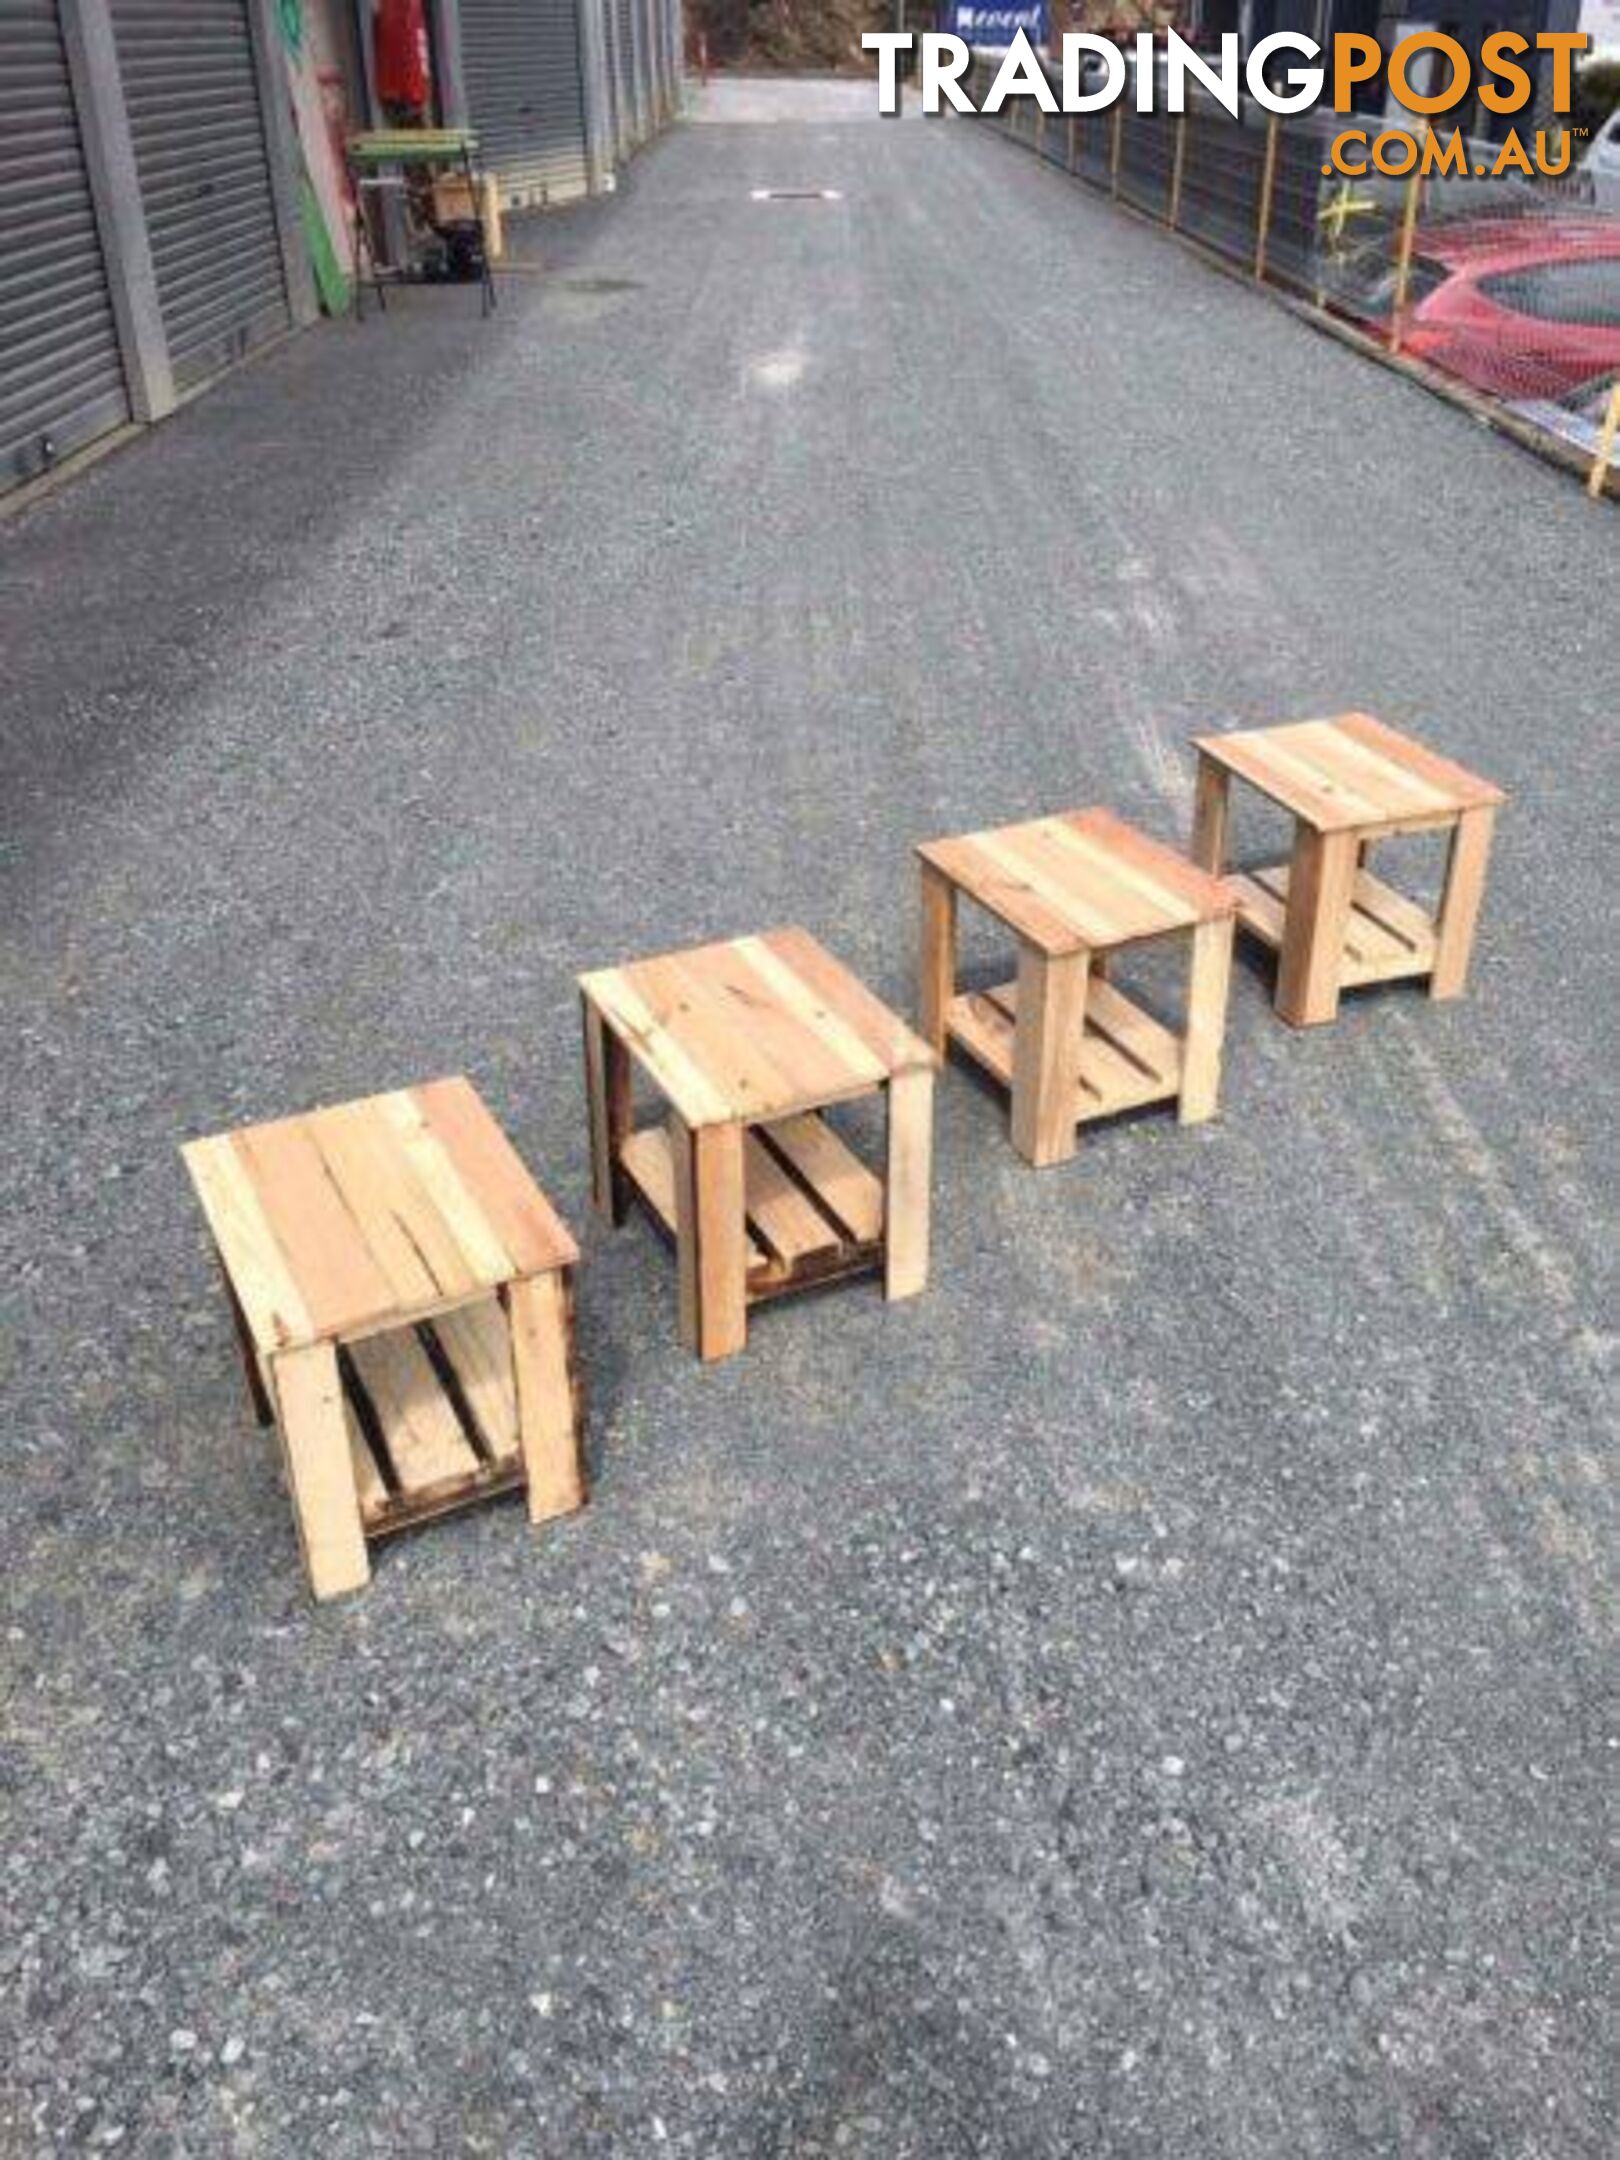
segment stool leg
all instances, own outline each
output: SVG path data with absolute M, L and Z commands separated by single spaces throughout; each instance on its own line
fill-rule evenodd
M 1494 805 L 1462 811 L 1452 834 L 1444 891 L 1438 915 L 1435 960 L 1430 979 L 1430 997 L 1439 1001 L 1460 995 L 1465 984 L 1483 891 L 1495 820 Z
M 922 863 L 921 868 L 921 944 L 919 998 L 919 1032 L 939 1056 L 945 1055 L 947 1039 L 947 1012 L 955 991 L 957 939 L 957 894 L 955 886 L 930 864 Z
M 1025 942 L 1019 948 L 1011 1116 L 1013 1144 L 1020 1154 L 1038 1168 L 1069 1159 L 1075 1151 L 1080 1058 L 1089 967 L 1088 952 L 1049 957 Z
M 241 1360 L 257 1422 L 263 1428 L 274 1423 L 274 1407 L 267 1387 L 264 1367 L 233 1285 L 221 1259 L 218 1263 L 229 1304 Z
M 276 1355 L 272 1367 L 289 1486 L 309 1583 L 315 1598 L 324 1600 L 363 1586 L 371 1577 L 355 1482 L 336 1351 L 329 1343 Z
M 630 1062 L 625 1047 L 588 999 L 582 999 L 586 1084 L 592 1171 L 592 1199 L 597 1212 L 615 1226 L 623 1221 L 625 1210 L 624 1175 L 620 1168 L 621 1150 L 630 1132 L 632 1111 Z
M 681 1340 L 707 1361 L 729 1356 L 745 1347 L 747 1327 L 745 1198 L 742 1126 L 737 1123 L 691 1128 L 672 1112 L 669 1127 L 675 1175 Z
M 1357 863 L 1358 837 L 1352 832 L 1323 834 L 1301 821 L 1296 823 L 1275 1007 L 1287 1023 L 1300 1027 L 1333 1021 L 1338 1011 L 1346 930 Z
M 925 1067 L 893 1074 L 888 1084 L 888 1121 L 885 1211 L 885 1296 L 890 1302 L 920 1293 L 926 1286 L 929 1265 L 934 1074 Z
M 527 1475 L 528 1520 L 535 1524 L 579 1509 L 587 1498 L 572 1377 L 572 1298 L 566 1269 L 509 1283 L 505 1292 L 517 1397 L 519 1437 Z
M 1228 851 L 1230 773 L 1200 751 L 1196 775 L 1194 821 L 1190 843 L 1190 854 L 1193 862 L 1210 874 L 1218 876 L 1224 873 Z
M 1234 919 L 1229 916 L 1197 924 L 1193 932 L 1189 995 L 1178 1112 L 1180 1123 L 1187 1124 L 1204 1121 L 1213 1115 L 1217 1106 L 1234 936 Z

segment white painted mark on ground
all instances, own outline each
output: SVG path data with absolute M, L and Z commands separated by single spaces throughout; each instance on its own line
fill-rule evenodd
M 805 371 L 806 357 L 801 349 L 792 348 L 765 355 L 747 363 L 744 376 L 748 382 L 764 389 L 775 390 L 790 389 L 798 383 Z

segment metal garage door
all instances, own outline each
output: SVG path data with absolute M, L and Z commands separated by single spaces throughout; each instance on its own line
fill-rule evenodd
M 523 205 L 583 192 L 587 183 L 585 122 L 577 14 L 570 0 L 461 0 L 461 52 L 468 110 L 486 164 L 497 174 L 504 200 Z
M 29 476 L 129 418 L 129 403 L 55 0 L 4 0 L 0 7 L 0 394 L 0 489 Z
M 611 0 L 616 43 L 620 57 L 620 75 L 624 121 L 624 139 L 626 152 L 637 145 L 645 138 L 648 126 L 637 39 L 636 0 Z
M 177 387 L 191 387 L 288 323 L 289 313 L 246 0 L 112 0 L 112 16 L 164 327 Z
M 604 35 L 611 100 L 615 157 L 621 161 L 627 158 L 635 144 L 634 116 L 631 101 L 630 58 L 628 48 L 628 0 L 603 0 Z

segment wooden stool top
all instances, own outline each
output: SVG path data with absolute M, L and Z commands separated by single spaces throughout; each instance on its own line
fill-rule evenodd
M 1396 828 L 1445 822 L 1468 809 L 1502 804 L 1503 791 L 1369 715 L 1353 711 L 1333 718 L 1193 738 L 1200 752 L 1262 791 L 1321 833 L 1355 830 L 1370 826 Z
M 934 1068 L 939 1061 L 923 1041 L 803 929 L 789 928 L 688 949 L 582 975 L 580 991 L 639 1060 L 689 1127 L 780 1119 L 869 1092 L 902 1071 Z
M 1104 808 L 1094 807 L 920 845 L 916 853 L 927 863 L 1046 954 L 1057 957 L 1083 950 L 1105 950 L 1136 940 L 1156 937 L 1232 914 L 1236 903 L 1228 888 L 1169 847 L 1136 830 Z
M 579 1257 L 573 1240 L 469 1081 L 455 1077 L 195 1141 L 181 1150 L 255 1343 L 266 1354 L 426 1318 L 515 1280 L 572 1265 Z

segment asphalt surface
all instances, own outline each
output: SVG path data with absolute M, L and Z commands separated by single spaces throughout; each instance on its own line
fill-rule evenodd
M 617 199 L 529 227 L 494 324 L 453 292 L 294 340 L 0 532 L 4 979 L 4 1743 L 0 1758 L 0 2149 L 212 2153 L 1575 2156 L 1611 2150 L 1612 1513 L 1606 1384 L 1616 1045 L 1610 943 L 1619 525 L 1567 478 L 1326 340 L 987 132 L 949 124 L 687 127 L 640 158 Z M 801 921 L 895 1002 L 910 1004 L 915 839 L 1096 799 L 1168 836 L 1186 830 L 1190 731 L 1355 706 L 1411 727 L 1509 789 L 1469 998 L 1374 992 L 1307 1036 L 1277 1023 L 1257 964 L 1236 977 L 1221 1119 L 1196 1130 L 1155 1114 L 1091 1134 L 1066 1168 L 1022 1168 L 992 1094 L 959 1069 L 940 1088 L 933 1286 L 908 1306 L 856 1285 L 758 1316 L 746 1355 L 704 1370 L 676 1345 L 672 1267 L 645 1225 L 589 1226 L 574 972 L 681 942 Z M 592 1507 L 538 1534 L 507 1501 L 384 1548 L 364 1596 L 312 1609 L 271 1447 L 252 1425 L 178 1144 L 189 1135 L 454 1069 L 470 1072 L 583 1238 Z M 841 201 L 752 201 L 763 186 L 837 188 Z

